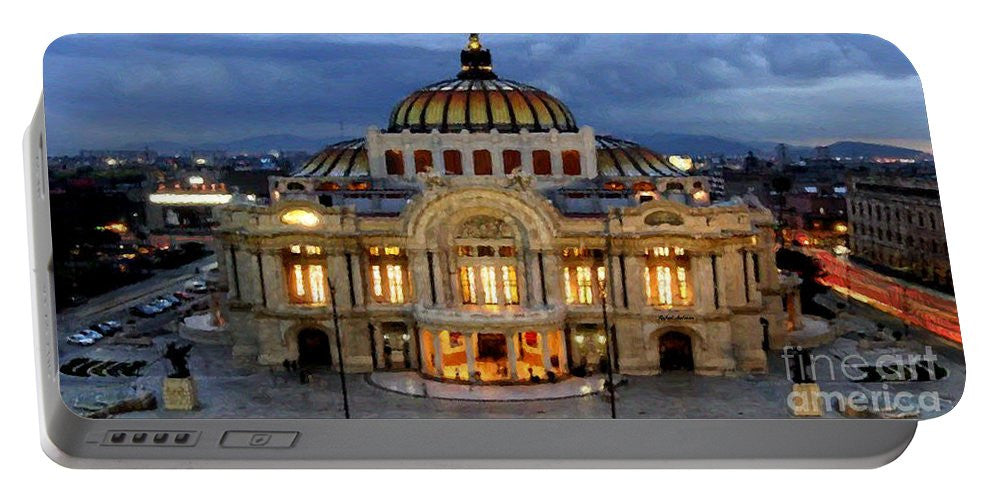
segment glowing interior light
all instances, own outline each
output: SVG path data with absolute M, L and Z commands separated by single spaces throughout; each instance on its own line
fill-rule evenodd
M 372 270 L 373 292 L 376 297 L 382 297 L 383 293 L 382 284 L 382 278 L 380 266 L 375 265 L 372 266 Z
M 301 225 L 307 227 L 313 227 L 319 224 L 320 220 L 316 213 L 304 209 L 293 209 L 284 213 L 281 217 L 281 221 L 286 224 L 293 225 Z
M 323 266 L 312 264 L 308 268 L 310 281 L 311 297 L 312 302 L 317 303 L 325 303 L 324 278 L 324 271 Z
M 565 298 L 567 304 L 571 304 L 575 301 L 572 288 L 570 276 L 570 272 L 569 268 L 563 268 L 563 282 L 565 285 L 564 289 L 565 291 Z
M 592 273 L 590 267 L 582 266 L 576 268 L 577 279 L 578 297 L 580 304 L 592 304 Z
M 513 266 L 503 266 L 502 271 L 505 299 L 507 304 L 518 304 L 519 302 L 516 273 L 516 268 Z
M 401 265 L 387 265 L 387 276 L 390 292 L 390 303 L 404 303 L 404 301 L 402 270 Z
M 154 204 L 171 205 L 220 205 L 228 203 L 232 198 L 232 194 L 204 193 L 154 193 L 149 195 L 149 201 Z
M 187 180 L 190 185 L 193 186 L 199 186 L 204 184 L 204 178 L 201 176 L 190 176 Z
M 496 284 L 495 266 L 481 266 L 480 270 L 481 276 L 481 282 L 484 293 L 484 300 L 486 304 L 497 304 L 498 300 Z
M 305 294 L 305 285 L 303 277 L 303 270 L 302 265 L 297 264 L 293 266 L 293 272 L 295 288 L 295 292 L 298 297 L 303 297 Z

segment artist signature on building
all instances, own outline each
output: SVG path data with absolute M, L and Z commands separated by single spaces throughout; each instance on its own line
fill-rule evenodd
M 681 314 L 661 314 L 657 317 L 659 321 L 690 321 L 695 320 L 695 317 L 691 315 Z

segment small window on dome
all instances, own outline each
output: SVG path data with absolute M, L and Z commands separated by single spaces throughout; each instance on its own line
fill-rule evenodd
M 504 150 L 502 154 L 504 166 L 504 173 L 508 175 L 512 174 L 514 170 L 522 166 L 522 161 L 521 152 L 516 150 Z
M 415 171 L 418 173 L 422 173 L 427 172 L 429 168 L 433 167 L 433 163 L 432 152 L 428 150 L 415 150 L 414 153 Z
M 566 150 L 562 152 L 563 171 L 564 175 L 576 176 L 581 174 L 581 165 L 579 152 L 575 150 Z
M 473 167 L 475 175 L 493 175 L 493 170 L 491 156 L 489 150 L 475 150 L 473 153 Z
M 297 182 L 291 182 L 286 185 L 286 190 L 289 191 L 303 191 L 305 190 L 305 186 L 301 183 Z
M 534 150 L 532 155 L 534 174 L 537 175 L 551 175 L 552 173 L 550 152 L 546 150 Z
M 402 151 L 398 150 L 386 150 L 385 153 L 386 166 L 387 174 L 392 175 L 404 175 L 404 160 Z
M 463 175 L 461 152 L 457 150 L 445 150 L 443 153 L 443 158 L 445 166 L 445 173 L 448 175 Z

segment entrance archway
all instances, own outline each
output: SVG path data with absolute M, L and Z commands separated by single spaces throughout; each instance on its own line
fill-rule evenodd
M 660 368 L 663 373 L 677 371 L 692 371 L 694 367 L 692 349 L 692 342 L 690 336 L 680 332 L 674 331 L 670 331 L 660 336 L 658 348 L 659 350 Z
M 300 331 L 297 336 L 298 350 L 299 353 L 298 360 L 300 367 L 327 367 L 331 366 L 332 362 L 330 342 L 326 333 L 321 330 L 313 328 L 307 328 Z

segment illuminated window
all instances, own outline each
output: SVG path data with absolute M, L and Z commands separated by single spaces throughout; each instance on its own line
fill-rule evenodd
M 646 266 L 644 270 L 645 293 L 648 304 L 665 307 L 690 305 L 692 301 L 692 293 L 689 281 L 690 260 L 683 247 L 654 247 L 646 250 Z
M 502 305 L 520 305 L 519 288 L 514 247 L 506 245 L 495 246 L 485 245 L 460 245 L 458 262 L 459 268 L 459 286 L 463 304 Z
M 460 267 L 460 277 L 462 292 L 463 304 L 475 304 L 477 299 L 475 285 L 475 272 L 473 267 L 468 266 Z
M 566 303 L 571 304 L 575 303 L 587 305 L 594 303 L 594 296 L 599 297 L 599 285 L 594 285 L 594 268 L 596 272 L 596 278 L 606 280 L 606 269 L 604 265 L 604 254 L 602 250 L 573 247 L 563 248 L 563 287 Z
M 312 227 L 316 226 L 320 223 L 320 219 L 318 215 L 311 211 L 303 209 L 292 209 L 283 213 L 280 218 L 284 224 L 295 225 L 301 225 L 307 227 Z
M 406 272 L 408 263 L 405 250 L 397 246 L 387 246 L 370 247 L 368 251 L 370 263 L 370 272 L 369 276 L 371 297 L 375 302 L 394 304 L 405 304 L 410 294 L 407 281 Z
M 392 264 L 394 265 L 387 265 L 387 275 L 390 293 L 389 298 L 390 302 L 395 304 L 404 302 L 403 281 L 403 272 L 400 265 Z
M 581 266 L 576 268 L 577 284 L 579 304 L 593 304 L 592 276 L 590 267 Z
M 516 268 L 513 266 L 506 266 L 502 266 L 502 272 L 505 298 L 506 304 L 519 304 L 518 285 L 517 286 Z
M 327 303 L 327 285 L 326 264 L 323 260 L 321 247 L 310 245 L 293 245 L 283 252 L 284 269 L 286 270 L 288 298 L 291 303 L 305 305 L 319 305 Z
M 493 266 L 481 266 L 480 271 L 482 287 L 484 292 L 484 299 L 485 303 L 490 305 L 498 303 L 498 298 L 497 291 L 495 270 Z

